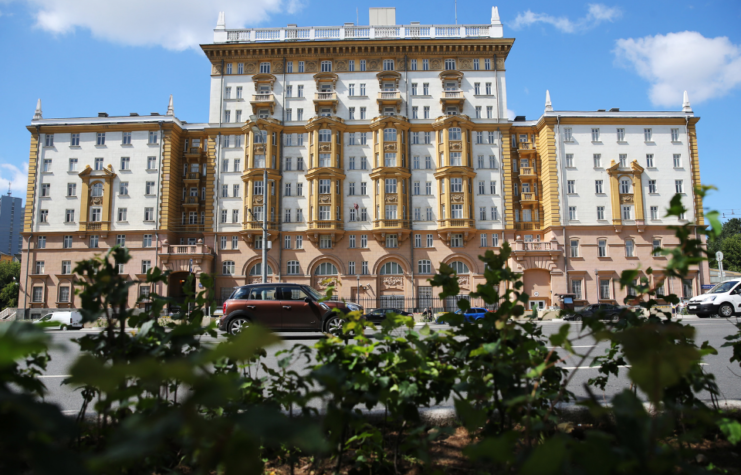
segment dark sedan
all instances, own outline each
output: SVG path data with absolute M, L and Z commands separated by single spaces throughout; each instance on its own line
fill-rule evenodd
M 409 317 L 414 315 L 410 312 L 409 312 L 395 308 L 378 308 L 366 314 L 365 317 L 368 320 L 374 323 L 379 323 L 389 314 L 396 314 Z
M 564 317 L 564 320 L 571 320 L 580 321 L 587 318 L 600 318 L 605 320 L 618 318 L 623 309 L 622 307 L 612 304 L 600 303 L 602 304 L 592 304 L 571 315 Z

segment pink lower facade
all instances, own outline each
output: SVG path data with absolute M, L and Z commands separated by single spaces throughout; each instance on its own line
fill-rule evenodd
M 601 302 L 623 303 L 628 291 L 620 288 L 619 277 L 623 270 L 635 269 L 654 286 L 663 285 L 663 292 L 685 297 L 700 294 L 702 285 L 709 284 L 709 271 L 706 263 L 690 272 L 687 280 L 664 279 L 663 271 L 668 258 L 654 254 L 654 245 L 670 249 L 678 244 L 673 232 L 663 227 L 570 226 L 555 228 L 531 236 L 518 231 L 480 231 L 463 243 L 463 247 L 450 248 L 434 231 L 414 231 L 395 248 L 388 248 L 369 234 L 348 232 L 329 249 L 319 249 L 319 243 L 305 239 L 306 233 L 281 233 L 268 252 L 269 281 L 307 284 L 321 291 L 331 282 L 336 283 L 338 298 L 362 302 L 365 307 L 400 306 L 421 310 L 437 297 L 438 289 L 431 288 L 429 280 L 442 262 L 457 268 L 462 295 L 467 295 L 484 282 L 484 264 L 477 257 L 488 250 L 497 252 L 501 249 L 492 245 L 508 241 L 513 249 L 508 266 L 522 275 L 524 291 L 530 295 L 531 307 L 544 308 L 559 304 L 560 295 L 574 293 L 578 305 Z M 119 271 L 133 283 L 128 305 L 135 307 L 139 296 L 151 292 L 179 299 L 184 295 L 183 286 L 189 274 L 211 273 L 215 278 L 213 295 L 217 302 L 223 301 L 236 286 L 260 282 L 261 250 L 253 248 L 237 234 L 205 234 L 180 241 L 182 234 L 133 232 L 126 234 L 125 243 L 132 257 Z M 117 235 L 100 236 L 97 248 L 91 248 L 85 237 L 73 235 L 71 243 L 60 234 L 46 234 L 45 248 L 39 248 L 36 237 L 25 235 L 19 305 L 34 316 L 48 309 L 80 307 L 80 299 L 74 293 L 77 281 L 73 271 L 76 262 L 102 254 L 116 244 Z M 147 267 L 156 267 L 170 271 L 168 283 L 152 288 L 145 281 Z M 291 236 L 291 249 L 285 248 L 286 236 Z M 301 248 L 296 249 L 298 236 L 302 237 Z M 222 248 L 222 236 L 227 245 Z

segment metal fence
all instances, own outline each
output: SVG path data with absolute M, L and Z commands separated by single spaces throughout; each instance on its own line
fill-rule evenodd
M 394 296 L 392 295 L 367 298 L 360 298 L 352 299 L 352 302 L 356 303 L 362 306 L 366 312 L 378 308 L 393 308 L 414 313 L 421 313 L 426 309 L 431 309 L 432 313 L 443 312 L 455 312 L 459 308 L 457 304 L 459 300 L 468 299 L 471 307 L 480 307 L 492 310 L 497 309 L 498 304 L 488 305 L 480 298 L 471 298 L 467 296 L 462 296 L 450 297 L 443 299 L 436 297 L 422 297 L 410 298 L 402 296 Z

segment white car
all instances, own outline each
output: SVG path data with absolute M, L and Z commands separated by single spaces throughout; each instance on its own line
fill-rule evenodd
M 61 311 L 59 312 L 51 313 L 43 316 L 34 322 L 35 324 L 44 323 L 50 324 L 49 326 L 59 326 L 61 329 L 66 330 L 73 328 L 83 328 L 81 313 L 77 311 Z M 53 323 L 57 325 L 52 325 L 49 323 Z
M 691 298 L 687 305 L 687 309 L 689 314 L 697 315 L 701 318 L 708 317 L 712 315 L 719 315 L 723 318 L 729 318 L 736 314 L 741 314 L 741 280 L 737 279 L 732 279 L 718 284 L 707 292 L 699 296 Z

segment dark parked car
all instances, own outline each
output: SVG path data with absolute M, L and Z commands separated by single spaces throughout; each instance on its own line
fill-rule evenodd
M 391 314 L 393 313 L 404 316 L 414 316 L 411 312 L 404 311 L 396 308 L 378 308 L 366 314 L 365 317 L 368 320 L 374 323 L 379 323 L 385 318 L 387 314 Z
M 488 310 L 486 308 L 476 307 L 471 307 L 464 314 L 460 309 L 455 312 L 456 314 L 460 315 L 463 314 L 466 320 L 468 322 L 474 322 L 478 320 L 483 319 Z M 447 323 L 443 315 L 437 319 L 436 323 Z
M 612 304 L 600 303 L 602 304 L 590 304 L 574 314 L 570 315 L 564 317 L 564 320 L 571 320 L 580 321 L 586 318 L 595 318 L 599 317 L 602 319 L 611 319 L 618 318 L 623 309 L 622 307 Z
M 275 330 L 292 331 L 318 331 L 335 332 L 339 330 L 343 322 L 342 316 L 352 311 L 363 311 L 363 307 L 353 303 L 333 301 L 318 302 L 323 296 L 311 287 L 297 284 L 255 284 L 238 287 L 223 305 L 223 315 L 219 322 L 219 329 L 232 334 L 238 333 L 242 328 L 254 322 Z M 341 315 L 333 311 L 334 307 L 341 311 Z

